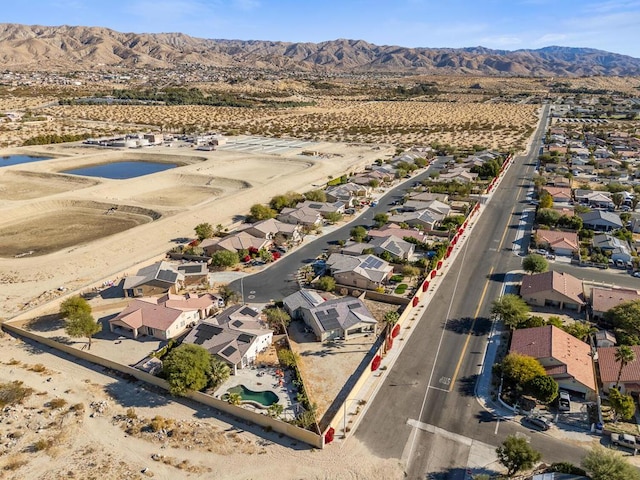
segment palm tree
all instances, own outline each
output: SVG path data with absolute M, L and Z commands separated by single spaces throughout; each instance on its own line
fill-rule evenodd
M 225 362 L 215 357 L 211 357 L 211 371 L 209 375 L 210 380 L 212 385 L 214 389 L 221 385 L 223 383 L 229 378 L 231 371 L 229 365 Z
M 242 397 L 240 393 L 235 392 L 233 393 L 229 393 L 228 396 L 227 400 L 229 404 L 238 406 L 239 405 L 240 405 L 242 401 Z
M 615 361 L 620 363 L 620 367 L 616 383 L 615 388 L 618 389 L 620 381 L 623 368 L 628 364 L 634 361 L 636 359 L 634 350 L 630 347 L 625 345 L 620 345 L 616 350 L 615 357 Z

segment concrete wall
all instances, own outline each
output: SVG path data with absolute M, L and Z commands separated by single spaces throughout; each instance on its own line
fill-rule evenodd
M 318 434 L 270 417 L 265 414 L 255 412 L 233 405 L 200 392 L 190 392 L 187 397 L 243 420 L 250 422 L 306 443 L 317 448 L 324 448 L 324 437 Z M 56 349 L 80 359 L 106 367 L 132 376 L 140 380 L 167 390 L 169 389 L 168 383 L 163 379 L 154 376 L 148 373 L 112 361 L 55 341 L 49 338 L 44 337 L 5 322 L 2 327 L 8 331 Z

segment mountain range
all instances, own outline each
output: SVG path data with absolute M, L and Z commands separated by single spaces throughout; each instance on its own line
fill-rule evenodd
M 362 40 L 341 39 L 317 43 L 295 43 L 271 41 L 202 39 L 179 33 L 146 34 L 142 33 L 123 33 L 101 27 L 67 26 L 32 26 L 0 23 L 0 63 L 7 69 L 42 70 L 79 70 L 118 66 L 129 67 L 174 68 L 180 65 L 192 64 L 216 67 L 238 67 L 325 73 L 359 73 L 370 72 L 393 73 L 543 76 L 633 76 L 640 75 L 640 59 L 595 49 L 552 46 L 534 50 L 495 50 L 482 47 L 462 48 L 414 48 L 375 45 Z

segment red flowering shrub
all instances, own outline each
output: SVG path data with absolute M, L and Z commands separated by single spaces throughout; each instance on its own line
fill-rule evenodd
M 252 258 L 248 255 L 247 255 L 243 257 L 242 261 L 246 263 L 250 261 L 251 259 Z
M 331 443 L 334 439 L 335 429 L 332 427 L 330 427 L 326 433 L 325 436 L 325 444 L 327 444 Z
M 258 254 L 259 251 L 256 247 L 252 246 L 248 249 L 249 254 L 254 255 Z
M 281 254 L 279 252 L 275 251 L 273 253 L 272 251 L 272 256 L 274 260 L 276 260 L 280 258 L 281 258 Z
M 381 357 L 378 355 L 376 355 L 373 360 L 371 365 L 371 369 L 372 371 L 376 371 L 379 367 L 381 362 Z
M 398 324 L 396 324 L 392 331 L 391 336 L 393 338 L 397 337 L 400 331 L 400 325 Z
M 387 341 L 387 349 L 390 350 L 392 349 L 393 345 L 393 338 L 388 338 Z

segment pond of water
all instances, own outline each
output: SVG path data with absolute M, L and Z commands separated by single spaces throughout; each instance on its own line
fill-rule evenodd
M 177 167 L 177 164 L 142 161 L 122 161 L 85 167 L 63 171 L 62 173 L 77 175 L 115 179 L 128 179 L 160 172 Z

